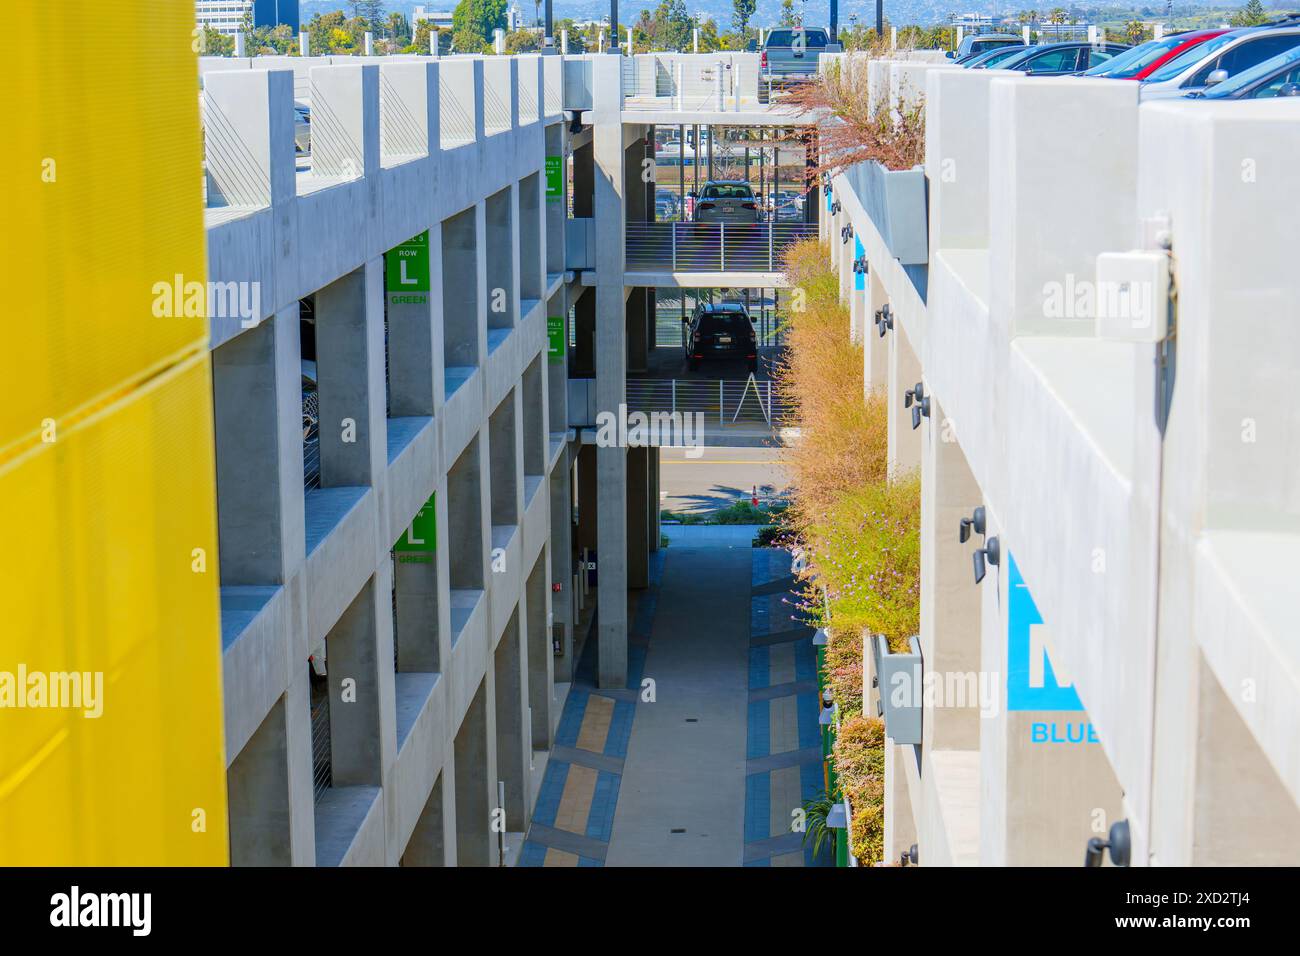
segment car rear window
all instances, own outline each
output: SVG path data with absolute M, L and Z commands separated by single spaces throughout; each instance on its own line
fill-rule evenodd
M 702 314 L 699 328 L 701 332 L 706 333 L 728 332 L 739 333 L 748 330 L 749 323 L 746 317 L 741 313 L 737 312 L 707 312 Z
M 769 32 L 763 47 L 788 47 L 792 46 L 795 31 L 788 29 L 777 29 Z M 827 44 L 827 35 L 820 29 L 811 29 L 803 31 L 805 47 L 810 48 L 815 47 L 824 48 Z
M 748 185 L 740 184 L 721 184 L 719 185 L 708 185 L 703 189 L 702 198 L 707 199 L 736 199 L 747 200 L 753 198 L 751 189 Z

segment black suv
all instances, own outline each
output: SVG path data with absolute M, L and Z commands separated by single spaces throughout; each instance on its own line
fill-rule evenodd
M 751 319 L 742 303 L 726 302 L 718 304 L 707 304 L 699 306 L 690 321 L 687 339 L 687 359 L 690 370 L 696 370 L 704 359 L 745 359 L 751 372 L 757 371 L 757 338 Z

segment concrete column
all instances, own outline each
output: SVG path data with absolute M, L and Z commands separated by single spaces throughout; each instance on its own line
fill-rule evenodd
M 483 522 L 481 450 L 480 439 L 476 436 L 448 472 L 447 508 L 449 584 L 450 590 L 483 590 L 488 562 L 488 534 Z
M 896 320 L 895 328 L 885 336 L 889 346 L 889 373 L 888 414 L 889 418 L 888 453 L 891 474 L 902 474 L 920 466 L 921 441 L 920 430 L 912 430 L 911 409 L 904 406 L 905 393 L 922 380 L 920 363 L 900 323 Z
M 627 563 L 627 582 L 629 588 L 644 588 L 648 586 L 648 553 L 650 549 L 649 449 L 644 447 L 635 447 L 627 449 L 627 515 L 626 519 Z
M 559 159 L 561 171 L 561 195 L 546 197 L 544 186 L 541 191 L 544 208 L 545 250 L 546 259 L 545 273 L 562 273 L 565 269 L 565 244 L 564 229 L 567 216 L 567 205 L 568 177 L 565 173 L 567 127 L 562 123 L 556 123 L 545 127 L 546 157 Z
M 285 719 L 285 697 L 280 697 L 257 730 L 230 766 L 228 773 L 228 787 L 231 866 L 287 866 L 293 864 L 288 748 L 289 742 Z
M 931 396 L 931 418 L 922 424 L 921 557 L 920 641 L 927 672 L 943 676 L 945 693 L 935 706 L 926 705 L 923 722 L 926 749 L 979 750 L 980 592 L 973 584 L 972 551 L 985 545 L 985 537 L 972 532 L 969 542 L 960 543 L 959 523 L 984 501 L 982 493 L 968 466 L 952 425 L 943 418 L 943 409 L 936 396 Z M 988 690 L 997 697 L 988 703 L 998 706 L 1003 693 L 1003 682 L 993 681 Z M 949 700 L 948 689 L 956 691 Z
M 444 828 L 446 813 L 444 805 L 444 772 L 437 778 L 401 858 L 401 865 L 408 867 L 442 867 L 455 864 L 454 841 L 448 842 Z
M 379 600 L 377 585 L 381 583 L 376 574 L 367 584 L 327 635 L 326 649 L 330 699 L 329 704 L 332 786 L 336 788 L 351 786 L 381 786 L 383 759 L 381 741 L 380 667 L 390 671 L 391 650 L 386 664 L 381 665 L 379 654 L 379 613 L 391 614 L 387 590 Z
M 387 301 L 387 355 L 389 390 L 389 409 L 392 417 L 419 416 L 432 416 L 439 405 L 440 363 L 438 335 L 441 323 L 434 321 L 434 293 L 426 292 L 385 294 Z M 435 269 L 434 249 L 429 249 L 431 282 Z M 428 238 L 432 239 L 435 230 L 431 230 Z
M 471 207 L 445 220 L 441 226 L 441 291 L 443 346 L 445 372 L 450 379 L 451 369 L 458 369 L 461 376 L 479 365 L 480 353 L 479 313 L 483 307 L 477 279 L 479 259 L 476 221 L 477 209 Z M 473 281 L 466 281 L 468 277 L 475 277 Z
M 435 542 L 429 542 L 430 554 L 398 553 L 394 565 L 397 600 L 396 628 L 394 636 L 400 673 L 437 673 L 441 671 L 439 622 L 439 594 L 438 553 L 433 550 Z
M 873 270 L 867 274 L 867 306 L 869 313 L 865 318 L 863 343 L 864 347 L 864 392 L 869 395 L 873 390 L 886 388 L 888 384 L 890 343 L 887 338 L 894 333 L 889 332 L 882 338 L 875 323 L 876 314 L 888 301 L 885 289 Z
M 374 258 L 363 267 L 317 291 L 315 302 L 315 326 L 320 424 L 321 487 L 369 485 L 386 465 L 386 417 L 382 283 L 382 261 Z
M 491 522 L 494 527 L 518 526 L 521 509 L 522 490 L 519 475 L 517 412 L 518 395 L 515 389 L 511 390 L 490 417 L 488 429 L 488 454 L 490 465 L 489 490 L 491 501 Z
M 525 832 L 528 823 L 531 792 L 531 729 L 528 725 L 529 694 L 526 653 L 520 629 L 521 610 L 517 608 L 507 624 L 494 655 L 494 693 L 497 779 L 505 784 L 505 824 L 507 832 Z
M 572 679 L 574 646 L 574 633 L 572 579 L 574 569 L 573 552 L 571 467 L 568 449 L 562 451 L 549 479 L 551 535 L 549 549 L 549 576 L 546 583 L 549 591 L 554 584 L 560 586 L 558 591 L 551 590 L 552 624 L 556 627 L 561 649 L 560 657 L 552 656 L 553 678 L 554 682 L 568 682 Z
M 625 153 L 622 122 L 621 58 L 599 57 L 591 61 L 593 76 L 593 133 L 594 159 L 599 171 L 595 188 L 596 304 L 596 409 L 617 415 L 625 400 L 626 368 L 626 324 L 624 275 L 625 192 Z M 623 687 L 627 678 L 627 538 L 625 526 L 627 505 L 626 449 L 618 447 L 597 447 L 598 577 L 598 683 L 600 687 Z
M 514 212 L 515 201 L 513 188 L 509 187 L 487 197 L 485 211 L 485 243 L 487 274 L 487 316 L 489 330 L 513 329 L 518 320 L 519 286 L 515 258 L 518 254 Z
M 552 705 L 554 701 L 554 656 L 551 644 L 551 621 L 555 613 L 548 578 L 551 546 L 549 542 L 543 549 L 526 581 L 525 590 L 526 613 L 524 638 L 527 650 L 528 692 L 528 705 L 531 715 L 531 746 L 534 751 L 548 751 L 552 744 Z
M 492 866 L 496 861 L 495 835 L 491 831 L 491 818 L 496 799 L 492 784 L 496 777 L 493 748 L 489 747 L 488 728 L 487 686 L 485 681 L 480 684 L 462 721 L 454 741 L 456 860 L 458 866 Z
M 220 569 L 222 585 L 284 584 L 305 558 L 302 433 L 297 426 L 301 397 L 298 307 L 294 306 L 223 344 L 212 353 L 216 443 Z
M 543 217 L 543 192 L 540 174 L 534 173 L 521 180 L 516 190 L 518 201 L 518 211 L 516 220 L 519 224 L 519 266 L 518 271 L 520 300 L 531 302 L 539 301 L 544 294 L 546 286 L 545 276 L 546 270 L 545 239 Z

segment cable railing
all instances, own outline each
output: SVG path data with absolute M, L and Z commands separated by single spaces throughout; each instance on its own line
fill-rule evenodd
M 629 379 L 626 385 L 626 401 L 629 412 L 681 414 L 704 414 L 706 423 L 725 425 L 763 423 L 776 427 L 786 412 L 786 403 L 770 379 L 760 380 L 751 375 L 748 379 L 721 380 Z
M 646 223 L 633 222 L 626 225 L 626 269 L 631 272 L 664 270 L 692 272 L 780 272 L 782 257 L 789 245 L 816 234 L 817 225 L 801 223 L 662 222 Z

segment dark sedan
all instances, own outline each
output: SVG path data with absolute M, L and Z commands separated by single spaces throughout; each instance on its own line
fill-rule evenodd
M 1047 44 L 1031 47 L 997 64 L 996 69 L 1021 71 L 1032 76 L 1060 76 L 1074 74 L 1091 68 L 1105 62 L 1130 48 L 1125 45 L 1110 43 L 1091 44 L 1085 41 Z

